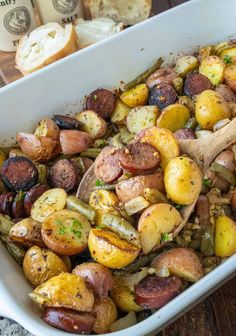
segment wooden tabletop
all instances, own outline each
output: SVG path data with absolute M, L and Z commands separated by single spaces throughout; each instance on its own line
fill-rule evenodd
M 234 278 L 218 290 L 207 299 L 198 305 L 179 319 L 157 335 L 158 336 L 236 336 L 236 278 Z M 21 77 L 20 73 L 15 68 L 14 57 L 14 53 L 8 53 L 0 52 L 0 87 L 5 84 L 2 82 L 11 82 Z M 180 4 L 189 0 L 153 0 L 154 5 L 153 12 L 158 13 Z

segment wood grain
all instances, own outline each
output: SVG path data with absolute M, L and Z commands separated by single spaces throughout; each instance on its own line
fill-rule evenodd
M 164 330 L 155 336 L 236 336 L 236 277 L 222 287 L 203 302 L 198 305 Z M 7 82 L 13 82 L 22 76 L 15 67 L 14 57 L 15 57 L 14 53 L 8 53 L 0 52 L 0 89 Z M 153 0 L 153 13 L 159 13 L 189 0 Z M 1 75 L 1 71 L 2 71 L 5 76 Z

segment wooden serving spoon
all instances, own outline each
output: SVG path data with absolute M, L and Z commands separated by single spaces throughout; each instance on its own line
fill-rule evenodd
M 235 142 L 236 142 L 236 118 L 231 121 L 231 122 L 221 129 L 216 132 L 212 133 L 211 135 L 194 140 L 179 140 L 179 143 L 181 154 L 186 154 L 194 160 L 199 166 L 203 172 L 203 176 L 209 167 L 211 163 L 219 153 Z M 93 164 L 85 174 L 79 186 L 77 193 L 77 197 L 87 202 L 91 193 L 94 189 L 96 179 L 94 172 L 94 166 Z M 187 222 L 190 216 L 194 209 L 197 199 L 193 203 L 185 207 L 181 211 L 181 213 L 183 220 L 179 226 L 172 232 L 174 237 L 179 233 Z

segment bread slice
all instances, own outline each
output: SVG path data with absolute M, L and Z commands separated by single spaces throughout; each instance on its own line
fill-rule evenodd
M 126 25 L 132 25 L 142 21 L 148 18 L 150 14 L 152 5 L 152 0 L 86 0 L 85 2 L 90 11 L 92 18 L 103 17 L 110 18 L 116 22 L 122 22 Z
M 78 19 L 74 27 L 79 39 L 78 44 L 81 49 L 86 47 L 97 42 L 118 32 L 124 29 L 124 27 L 123 23 L 116 24 L 114 21 L 108 18 L 96 18 L 98 19 L 88 20 Z
M 16 59 L 15 59 L 17 67 L 22 73 L 24 75 L 31 73 L 68 55 L 78 50 L 77 40 L 77 36 L 74 29 L 73 25 L 71 24 L 66 25 L 63 29 L 58 23 L 48 23 L 44 25 L 37 28 L 28 35 L 25 35 L 20 41 L 16 54 Z

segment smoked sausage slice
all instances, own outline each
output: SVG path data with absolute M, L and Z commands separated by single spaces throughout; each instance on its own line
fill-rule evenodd
M 164 305 L 177 295 L 178 295 L 182 282 L 180 278 L 174 276 L 168 277 L 159 277 L 155 275 L 149 275 L 134 286 L 135 298 L 135 302 L 142 307 L 146 309 L 156 309 L 161 307 Z
M 196 139 L 196 137 L 195 133 L 192 129 L 188 128 L 184 128 L 180 129 L 174 132 L 174 136 L 177 137 L 175 138 L 181 140 Z
M 12 192 L 8 192 L 10 193 L 5 193 L 0 195 L 0 213 L 4 215 L 12 216 L 12 206 L 14 199 L 14 193 Z
M 116 95 L 112 92 L 106 89 L 101 88 L 96 90 L 89 94 L 89 95 L 86 100 L 86 109 L 88 110 L 92 110 L 98 114 L 100 116 L 105 119 L 111 116 L 111 115 L 115 108 L 117 99 Z
M 184 85 L 184 91 L 187 96 L 192 97 L 199 94 L 204 91 L 212 89 L 212 84 L 209 79 L 205 76 L 201 74 L 195 73 L 194 73 L 187 76 Z
M 118 179 L 122 174 L 123 171 L 119 164 L 119 160 L 120 150 L 115 148 L 116 147 L 106 146 L 101 152 L 98 156 L 95 161 L 95 176 L 99 179 L 106 183 L 111 183 Z
M 87 334 L 91 333 L 96 319 L 92 313 L 83 313 L 76 311 L 68 309 L 60 308 L 47 308 L 44 312 L 42 316 L 42 320 L 52 326 L 62 330 L 77 334 Z
M 160 154 L 156 148 L 149 144 L 145 143 L 140 143 L 139 142 L 132 144 L 128 145 L 125 149 L 121 151 L 119 157 L 119 161 L 121 166 L 124 170 L 128 171 L 134 175 L 144 175 L 152 173 L 160 164 Z
M 29 189 L 37 183 L 38 177 L 38 171 L 35 165 L 28 158 L 19 156 L 17 157 L 12 157 L 6 160 L 3 164 L 1 171 L 1 178 L 5 186 L 11 190 L 15 191 L 22 190 L 24 191 Z
M 63 115 L 54 115 L 53 119 L 59 128 L 64 129 L 75 130 L 80 128 L 81 124 L 78 120 L 72 117 L 67 116 Z
M 63 160 L 58 160 L 51 168 L 49 172 L 49 177 L 50 185 L 55 188 L 61 188 L 68 192 L 72 191 L 77 187 L 79 183 L 81 178 L 78 171 L 77 167 L 70 160 L 66 159 L 61 159 Z

